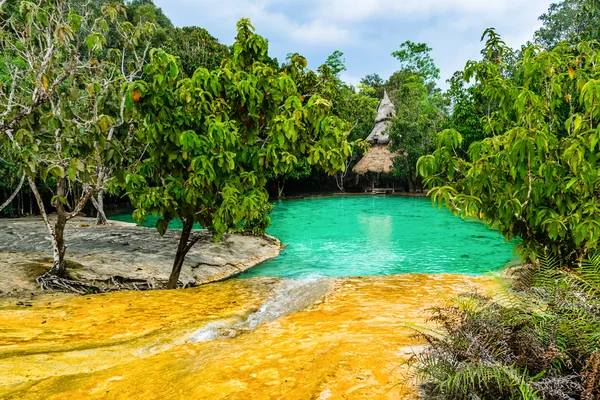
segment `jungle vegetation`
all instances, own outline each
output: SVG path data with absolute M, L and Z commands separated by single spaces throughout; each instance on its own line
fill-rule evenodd
M 440 325 L 440 332 L 420 331 L 419 335 L 430 343 L 429 349 L 414 359 L 414 372 L 423 383 L 424 397 L 435 399 L 595 399 L 600 398 L 600 285 L 599 231 L 600 227 L 598 145 L 600 138 L 600 37 L 597 14 L 600 8 L 596 1 L 564 1 L 552 5 L 547 13 L 540 17 L 544 25 L 535 35 L 533 42 L 516 51 L 510 49 L 492 28 L 483 33 L 482 39 L 485 43 L 481 60 L 468 62 L 464 70 L 454 74 L 449 92 L 454 99 L 454 109 L 444 129 L 437 136 L 437 144 L 433 152 L 418 159 L 417 170 L 430 191 L 433 202 L 446 207 L 458 215 L 480 218 L 496 228 L 508 239 L 520 238 L 517 250 L 527 264 L 512 271 L 503 294 L 490 297 L 475 293 L 461 297 L 447 307 L 434 309 L 431 319 Z
M 52 241 L 53 267 L 37 280 L 43 288 L 67 288 L 81 284 L 67 279 L 65 224 L 83 212 L 96 215 L 98 224 L 106 223 L 105 205 L 117 198 L 127 197 L 139 222 L 149 215 L 160 216 L 155 228 L 164 235 L 170 220 L 181 219 L 183 227 L 167 288 L 176 288 L 183 260 L 197 239 L 191 227 L 198 222 L 217 240 L 232 230 L 261 235 L 269 225 L 270 198 L 308 185 L 347 191 L 357 184 L 350 169 L 368 147 L 364 141 L 373 127 L 378 102 L 386 91 L 397 108 L 389 130 L 395 150 L 406 155 L 395 160 L 394 177 L 411 192 L 427 189 L 434 202 L 461 216 L 482 219 L 509 239 L 519 238 L 518 249 L 526 265 L 512 272 L 503 298 L 472 294 L 432 313 L 442 333 L 420 332 L 432 345 L 413 364 L 428 398 L 453 399 L 600 399 L 600 252 L 600 173 L 598 156 L 600 141 L 600 4 L 595 0 L 563 0 L 550 6 L 532 40 L 519 49 L 510 49 L 493 28 L 483 32 L 481 57 L 453 75 L 445 92 L 438 87 L 439 72 L 427 44 L 405 41 L 391 55 L 399 65 L 392 76 L 366 75 L 356 87 L 341 80 L 345 66 L 344 53 L 337 49 L 315 70 L 308 69 L 306 58 L 293 52 L 281 62 L 269 54 L 268 41 L 257 33 L 247 18 L 239 21 L 234 45 L 223 45 L 202 27 L 176 27 L 152 1 L 7 0 L 0 4 L 0 214 L 11 216 L 40 213 Z

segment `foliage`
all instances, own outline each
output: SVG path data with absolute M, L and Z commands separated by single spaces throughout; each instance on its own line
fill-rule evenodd
M 416 73 L 428 83 L 440 78 L 439 77 L 440 72 L 430 54 L 432 50 L 426 43 L 415 43 L 411 41 L 406 41 L 400 45 L 400 50 L 394 51 L 391 55 L 398 60 L 402 65 L 401 70 L 407 70 Z
M 365 89 L 370 89 L 364 91 L 367 96 L 379 99 L 383 98 L 385 81 L 377 74 L 369 74 L 362 78 L 360 82 L 361 86 Z
M 169 220 L 181 217 L 184 227 L 169 286 L 176 287 L 181 264 L 190 246 L 188 239 L 193 223 L 197 222 L 213 233 L 216 240 L 245 221 L 255 221 L 264 219 L 268 197 L 265 187 L 267 174 L 281 175 L 289 172 L 302 158 L 330 174 L 344 167 L 344 161 L 351 151 L 346 140 L 348 124 L 331 115 L 331 104 L 315 94 L 306 100 L 299 92 L 292 77 L 300 75 L 307 64 L 303 58 L 296 57 L 280 71 L 269 64 L 267 41 L 255 33 L 250 21 L 243 19 L 238 24 L 238 34 L 232 50 L 232 58 L 224 61 L 221 67 L 212 71 L 200 67 L 191 78 L 181 77 L 174 57 L 161 50 L 152 50 L 151 63 L 144 69 L 149 81 L 138 81 L 128 86 L 128 102 L 134 104 L 142 119 L 138 135 L 147 145 L 146 157 L 126 178 L 124 184 L 135 208 L 134 217 L 141 222 L 148 213 L 163 216 L 156 228 L 164 234 Z
M 303 70 L 299 71 L 291 70 L 290 74 L 298 85 L 299 92 L 303 94 L 305 101 L 314 95 L 320 96 L 332 103 L 332 113 L 353 126 L 347 139 L 353 150 L 345 162 L 345 168 L 337 172 L 334 176 L 339 190 L 344 191 L 344 180 L 365 147 L 362 142 L 369 134 L 373 128 L 375 114 L 379 99 L 374 97 L 374 90 L 363 85 L 359 86 L 359 90 L 341 80 L 338 73 L 345 70 L 343 55 L 340 51 L 335 51 L 328 59 L 326 63 L 318 68 L 317 72 Z M 315 179 L 320 172 L 314 170 L 308 174 L 299 177 Z M 298 54 L 288 56 L 288 62 L 295 60 L 305 62 Z M 287 63 L 282 68 L 287 69 Z
M 181 72 L 187 77 L 191 77 L 196 70 L 201 67 L 210 70 L 215 69 L 219 67 L 223 59 L 229 56 L 229 51 L 228 47 L 219 43 L 209 32 L 202 28 L 196 27 L 173 28 L 169 33 L 169 39 L 162 46 L 168 53 L 178 57 L 181 61 Z
M 500 65 L 491 61 L 471 62 L 466 67 L 467 77 L 475 76 L 485 95 L 494 98 L 498 103 L 498 108 L 490 117 L 489 126 L 494 136 L 472 144 L 469 150 L 470 161 L 457 154 L 464 137 L 456 130 L 447 130 L 440 133 L 437 151 L 419 160 L 418 170 L 430 187 L 433 200 L 445 205 L 458 214 L 482 218 L 495 227 L 508 239 L 522 237 L 519 247 L 525 257 L 533 258 L 544 248 L 568 261 L 580 259 L 596 248 L 600 234 L 600 215 L 598 207 L 598 178 L 597 149 L 599 133 L 598 122 L 600 115 L 600 69 L 597 64 L 600 55 L 597 42 L 585 42 L 573 48 L 564 42 L 551 51 L 545 51 L 536 46 L 525 49 L 514 78 L 502 76 Z
M 434 80 L 439 78 L 439 72 L 428 52 L 432 50 L 424 44 L 415 44 L 411 42 L 406 42 L 401 46 L 402 50 L 393 55 L 404 63 L 402 69 L 392 75 L 385 85 L 390 97 L 396 106 L 396 117 L 392 119 L 388 132 L 393 143 L 393 148 L 404 155 L 395 159 L 395 175 L 406 178 L 410 191 L 422 186 L 416 173 L 416 165 L 419 158 L 433 151 L 437 133 L 444 123 L 447 116 L 447 101 L 436 86 Z
M 563 40 L 575 44 L 581 41 L 592 40 L 600 40 L 600 3 L 596 0 L 563 0 L 559 2 L 551 4 L 546 13 L 539 18 L 543 25 L 539 30 L 535 32 L 534 39 L 536 43 L 551 49 Z
M 424 331 L 420 335 L 430 343 L 429 350 L 413 359 L 416 374 L 423 379 L 426 398 L 461 399 L 474 396 L 483 400 L 505 398 L 542 399 L 554 400 L 571 398 L 592 399 L 600 396 L 600 376 L 598 368 L 600 349 L 600 300 L 597 292 L 582 291 L 581 281 L 596 285 L 600 277 L 600 259 L 596 257 L 589 259 L 586 273 L 577 268 L 571 273 L 557 273 L 558 259 L 542 255 L 540 265 L 525 267 L 515 271 L 515 282 L 507 288 L 506 294 L 494 299 L 476 294 L 465 295 L 458 298 L 455 305 L 434 309 L 432 318 L 441 328 L 440 334 Z
M 336 49 L 327 59 L 325 63 L 331 70 L 334 76 L 338 77 L 340 73 L 346 70 L 345 61 L 343 57 L 344 53 Z
M 492 111 L 496 109 L 496 104 L 484 95 L 480 85 L 473 85 L 466 87 L 467 84 L 464 79 L 464 73 L 458 70 L 449 81 L 450 85 L 446 95 L 452 103 L 452 111 L 443 125 L 443 129 L 453 129 L 461 133 L 463 137 L 462 145 L 460 150 L 463 156 L 467 156 L 467 150 L 473 142 L 482 140 L 491 135 L 484 122 L 488 114 Z
M 125 13 L 124 5 L 116 3 L 104 6 L 100 17 L 93 19 L 90 14 L 78 15 L 65 2 L 58 0 L 40 0 L 36 2 L 19 1 L 19 14 L 12 16 L 4 21 L 0 46 L 5 57 L 0 69 L 5 77 L 0 88 L 0 147 L 6 160 L 19 171 L 17 176 L 25 173 L 51 237 L 55 257 L 51 275 L 65 275 L 64 225 L 81 211 L 91 196 L 104 188 L 110 178 L 111 166 L 121 163 L 127 150 L 115 131 L 124 121 L 120 87 L 126 78 L 119 73 L 121 69 L 111 60 L 124 54 L 115 48 L 103 53 L 106 42 L 105 36 L 111 27 L 122 30 L 124 39 L 129 34 L 138 39 L 153 27 L 146 25 L 124 27 L 117 22 L 118 16 Z M 53 184 L 51 204 L 57 211 L 56 222 L 50 222 L 38 186 L 39 182 Z M 69 196 L 77 190 L 78 196 Z

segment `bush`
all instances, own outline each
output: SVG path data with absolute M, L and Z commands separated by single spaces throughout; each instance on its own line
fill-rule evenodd
M 476 293 L 460 296 L 452 306 L 434 309 L 431 319 L 439 325 L 443 333 L 422 332 L 418 334 L 430 343 L 428 350 L 413 359 L 413 371 L 422 381 L 425 398 L 434 399 L 577 399 L 600 399 L 600 300 L 597 283 L 600 272 L 600 256 L 588 261 L 582 267 L 570 272 L 556 272 L 558 263 L 546 257 L 535 267 L 524 267 L 516 273 L 505 294 L 496 300 Z

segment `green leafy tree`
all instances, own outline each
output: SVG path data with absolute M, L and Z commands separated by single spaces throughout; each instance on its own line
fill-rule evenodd
M 448 90 L 445 94 L 451 103 L 452 110 L 443 126 L 444 129 L 453 129 L 460 132 L 463 136 L 461 154 L 466 156 L 468 148 L 473 142 L 481 140 L 490 135 L 485 125 L 486 118 L 492 106 L 495 111 L 497 105 L 484 96 L 479 85 L 473 85 L 466 87 L 467 84 L 464 79 L 464 73 L 458 70 L 449 81 L 450 86 Z
M 325 63 L 331 70 L 334 76 L 339 77 L 340 73 L 346 70 L 344 55 L 344 53 L 336 49 L 327 59 Z
M 307 101 L 299 92 L 293 77 L 306 67 L 306 61 L 298 56 L 284 69 L 274 68 L 268 55 L 267 41 L 256 33 L 249 20 L 243 19 L 238 24 L 238 32 L 231 59 L 225 60 L 220 68 L 210 71 L 201 67 L 189 78 L 181 77 L 174 57 L 161 50 L 154 50 L 145 72 L 149 81 L 138 81 L 128 86 L 129 102 L 135 105 L 141 118 L 139 136 L 147 145 L 147 155 L 125 179 L 124 184 L 135 208 L 134 216 L 140 223 L 149 212 L 163 217 L 156 225 L 159 232 L 165 234 L 169 220 L 180 218 L 184 225 L 167 288 L 176 288 L 185 256 L 199 238 L 191 235 L 193 223 L 198 222 L 218 240 L 226 233 L 241 227 L 258 232 L 268 226 L 268 194 L 265 188 L 267 174 L 287 174 L 300 159 L 306 158 L 310 165 L 319 167 L 330 174 L 344 167 L 344 161 L 351 150 L 347 142 L 348 125 L 331 114 L 331 103 L 314 94 Z
M 396 117 L 392 119 L 388 132 L 393 142 L 393 147 L 404 155 L 395 159 L 395 175 L 406 179 L 410 191 L 414 191 L 422 187 L 420 180 L 416 172 L 417 161 L 422 156 L 429 154 L 434 150 L 437 135 L 440 129 L 445 122 L 446 116 L 447 101 L 439 91 L 430 94 L 428 86 L 419 74 L 407 74 L 403 83 L 396 91 L 394 97 L 399 99 L 397 106 Z
M 475 77 L 487 96 L 498 100 L 498 110 L 493 113 L 489 123 L 495 135 L 470 145 L 469 159 L 462 158 L 458 152 L 464 136 L 455 130 L 446 130 L 440 134 L 437 151 L 419 160 L 418 170 L 430 187 L 433 200 L 445 205 L 458 214 L 482 218 L 495 227 L 508 239 L 522 238 L 519 248 L 526 258 L 535 258 L 540 251 L 547 250 L 569 264 L 574 263 L 596 248 L 600 236 L 599 181 L 598 148 L 600 108 L 600 76 L 598 42 L 584 42 L 574 48 L 565 43 L 558 44 L 551 52 L 532 45 L 525 50 L 517 71 L 518 79 L 503 76 L 499 65 L 488 60 L 467 64 L 466 75 Z
M 181 61 L 181 67 L 182 71 L 187 77 L 191 77 L 197 68 L 202 67 L 212 71 L 220 66 L 223 59 L 229 57 L 229 48 L 219 43 L 209 32 L 202 28 L 196 27 L 185 27 L 170 30 L 168 40 L 164 43 L 162 47 L 171 54 L 178 57 Z
M 348 122 L 352 125 L 348 140 L 352 150 L 346 161 L 346 168 L 339 171 L 334 174 L 336 185 L 341 192 L 345 192 L 345 182 L 353 166 L 368 149 L 368 143 L 364 141 L 373 129 L 375 116 L 379 100 L 371 96 L 375 89 L 362 87 L 357 93 L 346 85 L 342 91 L 336 106 L 337 116 Z
M 354 163 L 368 147 L 364 140 L 373 129 L 376 110 L 379 100 L 374 94 L 376 90 L 364 85 L 360 85 L 359 90 L 339 79 L 339 71 L 345 70 L 343 53 L 336 51 L 329 58 L 327 63 L 319 67 L 316 73 L 309 70 L 290 71 L 290 75 L 294 78 L 300 92 L 305 100 L 310 98 L 310 96 L 317 95 L 331 102 L 332 106 L 332 113 L 343 120 L 347 121 L 352 128 L 348 138 L 352 151 L 348 156 L 345 163 L 345 168 L 338 171 L 333 175 L 337 186 L 343 192 L 345 188 L 345 181 Z M 313 179 L 317 179 L 320 172 L 313 169 L 309 176 Z M 301 56 L 297 55 L 289 55 L 288 60 L 292 61 Z M 306 169 L 298 178 L 308 177 Z
M 24 174 L 35 197 L 43 220 L 50 234 L 53 251 L 53 265 L 49 272 L 37 280 L 43 288 L 58 287 L 79 290 L 77 284 L 62 278 L 66 271 L 64 230 L 66 223 L 80 213 L 90 198 L 109 184 L 111 165 L 120 161 L 127 151 L 114 133 L 120 122 L 120 95 L 124 77 L 119 74 L 119 67 L 107 58 L 96 59 L 102 52 L 109 25 L 125 7 L 118 4 L 104 6 L 104 16 L 96 19 L 75 13 L 67 3 L 57 0 L 40 0 L 36 2 L 19 2 L 19 14 L 5 20 L 2 26 L 2 38 L 0 42 L 6 63 L 0 67 L 7 77 L 0 88 L 0 130 L 2 151 L 9 153 L 10 161 L 20 176 Z M 57 215 L 51 219 L 38 189 L 39 182 L 45 183 L 52 193 L 51 204 Z M 87 50 L 83 55 L 79 50 L 83 48 Z
M 303 158 L 298 162 L 293 164 L 291 170 L 286 172 L 282 174 L 274 173 L 270 173 L 266 175 L 267 179 L 271 180 L 275 180 L 277 183 L 277 194 L 278 198 L 282 198 L 284 194 L 285 185 L 288 179 L 295 179 L 295 180 L 311 176 L 312 171 L 312 167 L 309 162 L 307 158 Z
M 551 4 L 546 13 L 538 18 L 544 24 L 539 30 L 535 32 L 534 39 L 535 43 L 539 44 L 548 48 L 552 48 L 562 41 L 566 41 L 575 44 L 582 40 L 600 40 L 600 3 L 596 0 L 564 0 L 559 2 Z
M 431 48 L 423 43 L 416 44 L 408 41 L 401 45 L 401 50 L 391 54 L 402 63 L 401 69 L 392 75 L 385 84 L 385 88 L 396 107 L 396 117 L 392 119 L 388 132 L 393 144 L 393 149 L 403 155 L 395 159 L 395 167 L 394 174 L 405 179 L 408 185 L 409 191 L 414 191 L 422 187 L 420 180 L 416 172 L 416 165 L 419 158 L 424 155 L 428 154 L 433 150 L 437 134 L 445 122 L 447 115 L 448 102 L 435 83 L 439 76 L 439 71 L 430 55 Z
M 364 91 L 365 95 L 378 99 L 383 98 L 385 87 L 384 89 L 385 81 L 377 74 L 369 74 L 362 78 L 360 82 L 361 87 Z
M 400 45 L 400 50 L 394 51 L 391 55 L 398 60 L 402 65 L 401 70 L 407 70 L 418 74 L 428 83 L 429 83 L 440 78 L 440 72 L 430 54 L 432 50 L 426 43 L 415 43 L 411 41 L 406 41 Z

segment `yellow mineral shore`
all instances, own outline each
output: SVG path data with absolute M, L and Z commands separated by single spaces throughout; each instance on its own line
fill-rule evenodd
M 494 284 L 492 278 L 455 275 L 401 275 L 384 277 L 350 278 L 332 280 L 330 293 L 308 308 L 260 325 L 256 329 L 238 333 L 233 338 L 194 343 L 187 342 L 195 331 L 217 321 L 225 325 L 244 320 L 272 297 L 281 281 L 273 278 L 234 279 L 188 290 L 116 293 L 81 297 L 59 295 L 45 296 L 17 305 L 15 300 L 1 300 L 0 308 L 0 399 L 350 399 L 413 399 L 416 391 L 404 383 L 407 372 L 404 362 L 423 344 L 412 336 L 411 324 L 424 325 L 428 307 L 446 304 L 452 296 L 470 289 L 491 290 Z

